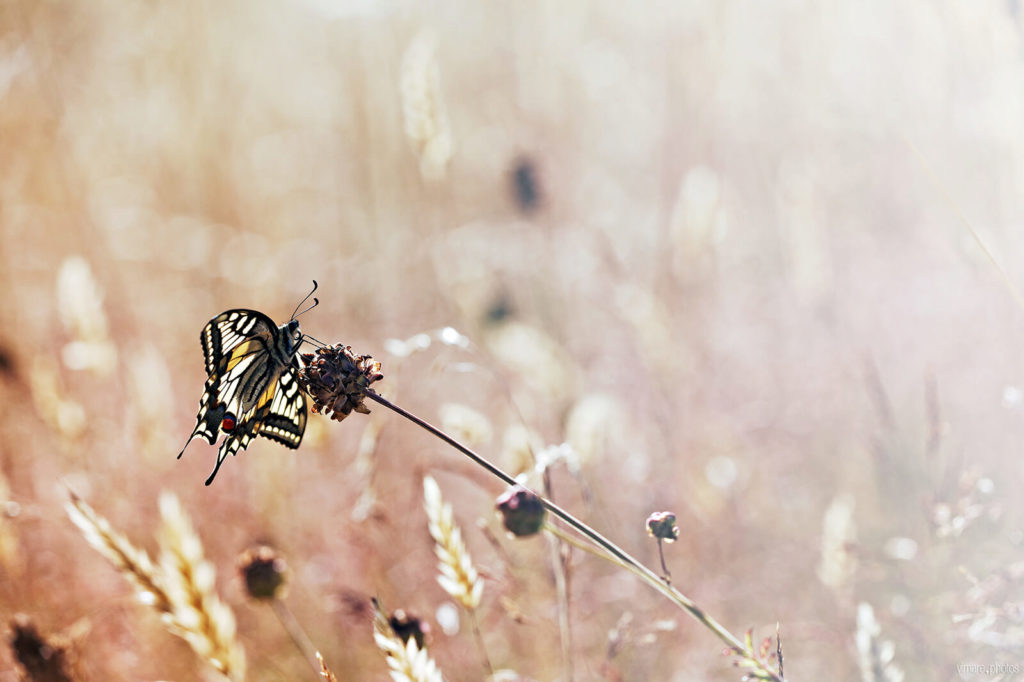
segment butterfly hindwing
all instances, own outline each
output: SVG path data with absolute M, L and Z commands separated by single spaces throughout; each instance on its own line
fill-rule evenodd
M 190 440 L 198 436 L 213 444 L 222 432 L 226 436 L 218 452 L 217 464 L 206 485 L 211 483 L 226 457 L 246 448 L 255 437 L 261 435 L 295 449 L 301 442 L 307 417 L 305 399 L 297 378 L 298 360 L 295 354 L 300 340 L 296 321 L 277 328 L 268 316 L 253 310 L 237 309 L 224 312 L 211 320 L 200 334 L 208 376 L 195 427 Z
M 305 400 L 297 378 L 298 361 L 294 360 L 291 366 L 280 377 L 276 394 L 265 416 L 261 419 L 260 434 L 293 449 L 298 447 L 303 435 L 307 417 Z

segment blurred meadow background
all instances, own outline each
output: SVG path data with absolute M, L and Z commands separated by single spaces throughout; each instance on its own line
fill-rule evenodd
M 1012 291 L 1024 285 L 1024 22 L 1017 1 L 862 3 L 693 1 L 622 3 L 321 0 L 127 3 L 9 0 L 0 7 L 0 388 L 0 626 L 10 640 L 23 613 L 81 680 L 218 679 L 211 666 L 165 628 L 113 566 L 89 546 L 64 509 L 70 487 L 134 543 L 156 555 L 160 493 L 176 494 L 216 572 L 216 592 L 233 613 L 250 680 L 316 679 L 269 606 L 246 597 L 235 557 L 257 542 L 274 546 L 290 567 L 286 604 L 340 680 L 387 680 L 387 665 L 373 640 L 368 597 L 421 616 L 431 627 L 428 651 L 449 681 L 483 680 L 480 652 L 469 621 L 440 586 L 423 503 L 423 475 L 437 479 L 485 584 L 477 619 L 492 665 L 534 680 L 567 682 L 550 541 L 507 538 L 492 508 L 503 486 L 436 440 L 380 407 L 339 424 L 313 415 L 297 452 L 259 438 L 204 488 L 216 450 L 199 440 L 174 459 L 192 426 L 204 379 L 199 331 L 227 307 L 257 308 L 281 323 L 317 279 L 321 305 L 301 318 L 302 330 L 327 343 L 343 342 L 383 362 L 382 394 L 451 431 L 513 473 L 529 471 L 543 453 L 556 500 L 654 568 L 659 554 L 643 523 L 651 511 L 675 511 L 682 536 L 664 549 L 674 584 L 738 635 L 773 636 L 780 622 L 787 680 L 995 679 L 1024 665 L 1022 446 L 1024 442 L 1024 307 Z M 740 680 L 719 640 L 625 572 L 576 550 L 566 564 L 572 669 L 576 680 Z M 22 679 L 11 646 L 0 651 L 0 681 Z M 960 211 L 1006 274 L 979 248 Z

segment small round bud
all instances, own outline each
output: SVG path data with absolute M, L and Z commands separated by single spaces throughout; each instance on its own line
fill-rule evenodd
M 541 500 L 536 494 L 522 486 L 517 485 L 511 487 L 497 499 L 496 504 L 498 511 L 502 514 L 504 526 L 509 532 L 518 537 L 526 537 L 537 533 L 542 529 L 546 515 L 546 510 Z
M 648 535 L 669 542 L 675 541 L 679 536 L 679 530 L 676 524 L 676 517 L 672 512 L 663 511 L 652 513 L 648 518 L 646 522 Z
M 286 581 L 287 566 L 283 558 L 279 556 L 275 550 L 267 546 L 258 546 L 245 551 L 238 559 L 238 566 L 246 587 L 248 594 L 255 599 L 273 599 L 281 596 L 282 588 Z
M 410 638 L 414 639 L 418 649 L 423 649 L 425 642 L 429 636 L 430 630 L 429 624 L 417 617 L 407 613 L 401 609 L 396 609 L 389 618 L 389 623 L 392 629 L 399 638 L 404 642 L 408 642 Z

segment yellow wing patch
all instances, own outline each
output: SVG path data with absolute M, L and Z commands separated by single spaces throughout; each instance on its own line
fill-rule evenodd
M 242 343 L 235 347 L 230 353 L 229 359 L 226 367 L 226 371 L 230 372 L 243 360 L 258 349 L 258 344 L 250 340 Z

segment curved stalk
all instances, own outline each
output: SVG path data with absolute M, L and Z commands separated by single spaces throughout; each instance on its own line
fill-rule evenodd
M 537 495 L 547 510 L 578 533 L 600 548 L 644 582 L 667 598 L 711 631 L 737 655 L 745 659 L 757 672 L 761 678 L 778 682 L 786 682 L 783 678 L 763 665 L 746 645 L 705 612 L 692 600 L 664 581 L 661 577 L 597 531 L 543 496 Z M 508 485 L 522 485 L 511 476 L 484 458 L 428 422 L 392 403 L 371 389 L 366 389 L 365 396 L 402 416 L 453 447 Z

